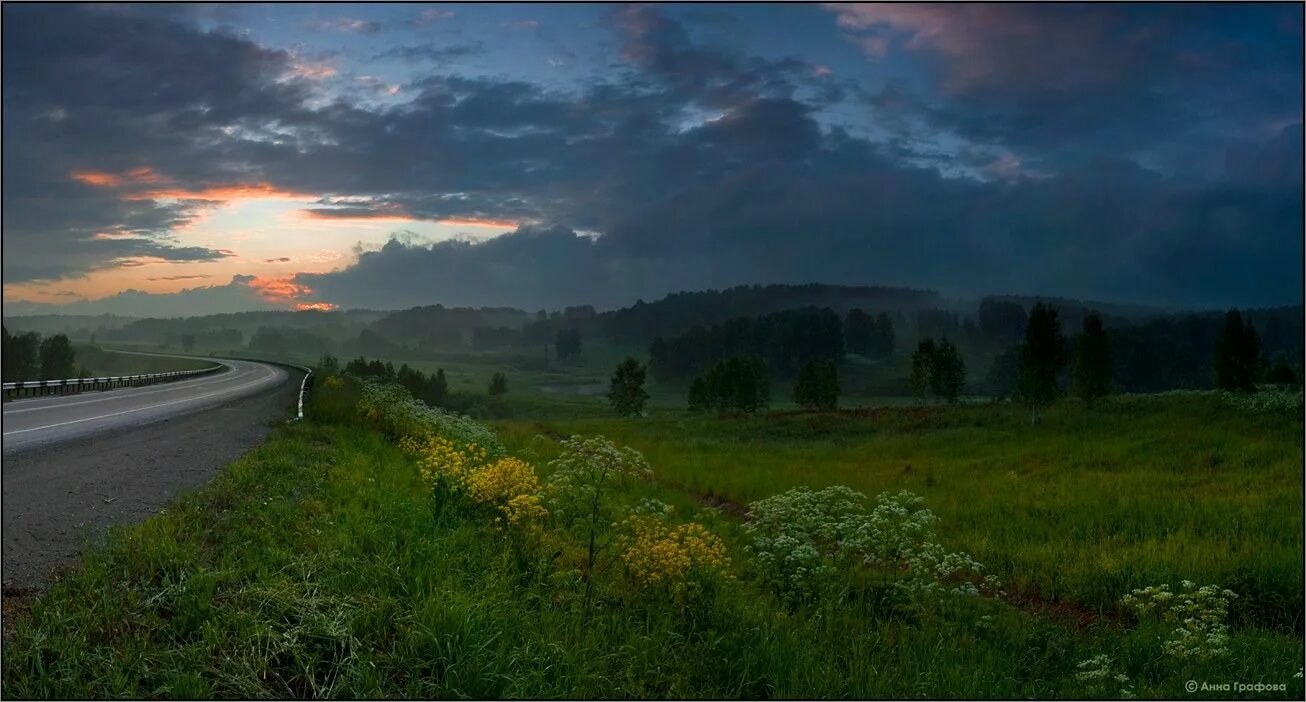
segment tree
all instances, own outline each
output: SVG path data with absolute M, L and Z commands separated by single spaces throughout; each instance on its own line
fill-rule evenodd
M 435 374 L 428 379 L 426 387 L 423 394 L 424 399 L 428 405 L 437 406 L 442 406 L 445 402 L 449 394 L 449 389 L 447 380 L 443 369 L 439 368 Z
M 646 372 L 645 366 L 632 357 L 628 357 L 616 366 L 610 384 L 608 399 L 613 409 L 618 415 L 626 417 L 640 415 L 649 396 L 644 387 Z
M 1222 389 L 1234 391 L 1250 391 L 1254 389 L 1258 368 L 1260 364 L 1260 339 L 1255 329 L 1249 321 L 1245 323 L 1239 311 L 1230 309 L 1226 314 L 1224 325 L 1216 342 L 1214 364 L 1217 386 Z
M 561 329 L 556 332 L 555 339 L 555 345 L 556 355 L 559 361 L 563 361 L 578 357 L 580 356 L 582 347 L 581 337 L 578 329 Z
M 793 392 L 795 401 L 806 408 L 821 411 L 831 411 L 836 409 L 839 390 L 837 376 L 837 366 L 832 362 L 827 360 L 813 359 L 804 364 L 797 377 Z
M 769 405 L 769 383 L 763 362 L 756 358 L 731 357 L 715 364 L 704 381 L 704 390 L 709 406 L 721 414 L 733 411 L 753 413 Z M 694 391 L 691 386 L 691 400 Z
M 34 332 L 28 332 L 10 337 L 4 360 L 4 381 L 17 382 L 38 379 L 40 371 L 39 348 L 41 343 L 40 336 Z
M 871 350 L 873 356 L 883 359 L 891 355 L 895 347 L 896 343 L 893 320 L 886 312 L 880 312 L 876 318 Z
M 1020 375 L 1017 391 L 1020 398 L 1031 411 L 1031 423 L 1038 423 L 1042 409 L 1052 404 L 1061 394 L 1060 378 L 1069 360 L 1068 344 L 1062 333 L 1057 309 L 1039 302 L 1034 305 L 1029 314 L 1024 340 L 1020 348 Z
M 6 382 L 11 381 L 14 375 L 15 360 L 12 350 L 12 340 L 7 328 L 0 325 L 0 329 L 3 333 L 3 344 L 0 348 L 0 361 L 3 365 L 0 377 Z
M 691 412 L 700 413 L 709 411 L 712 407 L 712 399 L 706 381 L 701 377 L 694 379 L 689 389 L 688 396 L 688 407 Z
M 1289 366 L 1286 357 L 1282 354 L 1277 355 L 1273 365 L 1269 371 L 1266 380 L 1271 383 L 1278 385 L 1296 385 L 1301 382 L 1296 372 Z
M 319 359 L 317 366 L 317 371 L 319 375 L 328 376 L 338 374 L 340 370 L 339 361 L 334 355 L 328 354 L 323 354 Z
M 40 363 L 40 376 L 42 380 L 71 378 L 77 376 L 74 365 L 75 355 L 67 335 L 59 334 L 47 338 L 41 342 L 39 351 Z
M 844 336 L 848 352 L 868 356 L 872 354 L 876 329 L 874 318 L 860 308 L 854 308 L 847 313 L 844 323 Z
M 1109 339 L 1100 316 L 1096 314 L 1088 314 L 1083 321 L 1083 331 L 1077 340 L 1074 371 L 1072 387 L 1077 395 L 1082 398 L 1087 406 L 1092 407 L 1096 400 L 1110 393 L 1112 378 L 1112 362 Z
M 421 398 L 426 382 L 426 377 L 420 370 L 412 369 L 406 363 L 401 365 L 398 370 L 396 379 L 414 398 Z
M 196 338 L 194 334 L 185 334 L 181 338 L 183 350 L 188 353 L 192 351 L 196 342 Z
M 989 392 L 995 399 L 1004 399 L 1008 397 L 1016 390 L 1019 380 L 1019 347 L 1013 347 L 1000 353 L 994 358 L 986 380 Z
M 944 339 L 934 350 L 929 365 L 929 386 L 934 395 L 951 403 L 956 403 L 965 383 L 966 368 L 957 348 L 951 341 Z
M 935 343 L 932 338 L 926 337 L 918 342 L 917 350 L 911 355 L 911 367 L 908 382 L 914 394 L 922 400 L 926 400 L 929 387 L 929 381 L 935 349 Z
M 505 375 L 501 372 L 495 372 L 492 377 L 488 387 L 488 395 L 495 396 L 506 394 L 508 390 L 508 384 Z

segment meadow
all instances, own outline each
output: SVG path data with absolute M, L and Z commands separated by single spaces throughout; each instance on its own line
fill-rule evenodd
M 131 353 L 120 353 L 94 345 L 74 344 L 75 357 L 78 367 L 94 377 L 146 374 L 200 369 L 212 366 L 213 362 L 199 358 L 186 358 L 146 355 Z
M 1300 698 L 1302 694 L 1302 426 L 1300 410 L 1248 409 L 1212 392 L 1114 398 L 1094 409 L 1063 402 L 1034 427 L 1023 410 L 1006 404 L 866 408 L 825 415 L 784 411 L 753 417 L 703 417 L 668 408 L 631 420 L 603 417 L 600 399 L 510 393 L 515 417 L 486 424 L 419 409 L 338 379 L 318 381 L 306 422 L 290 424 L 205 486 L 141 525 L 117 530 L 47 593 L 6 621 L 3 691 L 11 697 L 989 697 Z M 827 554 L 810 590 L 793 591 L 767 563 L 755 524 L 759 500 L 843 484 L 883 507 L 876 495 L 908 490 L 932 519 L 870 522 L 879 526 L 924 525 L 941 550 L 968 554 L 1001 584 L 966 594 L 955 568 L 944 578 L 889 560 Z M 576 433 L 637 450 L 652 472 L 611 487 L 597 535 L 613 549 L 604 559 L 586 560 L 586 536 L 553 493 L 587 456 L 566 441 Z M 1133 591 L 1164 584 L 1179 592 L 1211 637 L 1176 652 L 1176 622 L 1148 615 L 1124 599 Z M 1275 687 L 1190 693 L 1189 680 L 1271 685 Z M 1183 581 L 1219 587 L 1197 595 Z

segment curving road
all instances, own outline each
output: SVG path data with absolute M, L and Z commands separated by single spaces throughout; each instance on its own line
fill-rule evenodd
M 5 403 L 3 411 L 3 453 L 7 455 L 40 446 L 64 442 L 97 433 L 125 430 L 165 418 L 214 406 L 279 385 L 288 379 L 288 372 L 278 367 L 248 361 L 222 360 L 225 370 L 193 379 L 156 385 L 99 392 L 21 399 Z
M 140 521 L 153 514 L 181 493 L 203 485 L 221 468 L 261 442 L 272 429 L 294 414 L 301 374 L 253 361 L 220 359 L 228 369 L 193 379 L 158 385 L 70 395 L 14 400 L 3 405 L 3 467 L 0 472 L 4 596 L 22 595 L 57 578 L 57 569 L 74 561 L 79 551 L 89 542 L 97 541 L 109 526 Z

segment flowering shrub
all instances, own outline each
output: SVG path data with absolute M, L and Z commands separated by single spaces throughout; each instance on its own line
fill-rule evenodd
M 1303 408 L 1303 396 L 1301 390 L 1276 388 L 1272 390 L 1262 390 L 1252 393 L 1235 393 L 1221 390 L 1218 395 L 1227 404 L 1242 411 L 1252 413 L 1283 413 L 1287 414 L 1300 413 Z
M 753 544 L 748 548 L 756 557 L 766 575 L 782 593 L 799 597 L 811 594 L 818 583 L 837 569 L 831 563 L 847 553 L 841 544 L 863 527 L 864 509 L 861 503 L 865 496 L 845 486 L 833 486 L 817 491 L 801 487 L 751 504 L 745 529 L 753 536 Z
M 693 588 L 695 584 L 694 576 L 710 576 L 719 574 L 730 566 L 724 543 L 700 524 L 690 522 L 669 528 L 659 515 L 632 515 L 624 521 L 620 557 L 633 581 L 640 587 L 660 587 L 682 596 Z
M 919 591 L 947 589 L 947 582 L 952 584 L 951 591 L 960 594 L 977 595 L 983 566 L 964 553 L 950 553 L 938 542 L 934 530 L 939 520 L 930 510 L 922 508 L 923 498 L 907 491 L 901 491 L 895 494 L 883 493 L 877 497 L 875 507 L 853 535 L 844 544 L 862 554 L 867 564 L 891 570 L 906 569 L 911 577 L 902 586 Z M 987 576 L 980 582 L 992 591 L 999 587 L 995 577 Z
M 845 486 L 831 486 L 817 492 L 803 486 L 751 504 L 745 529 L 755 538 L 751 548 L 767 577 L 786 595 L 800 597 L 811 594 L 825 577 L 856 561 L 905 576 L 898 585 L 912 593 L 946 591 L 973 595 L 980 592 L 978 581 L 990 590 L 999 587 L 995 577 L 978 578 L 983 566 L 963 553 L 949 553 L 937 541 L 934 529 L 938 517 L 920 506 L 924 499 L 905 491 L 878 495 L 873 510 L 865 512 L 864 495 Z
M 547 512 L 538 493 L 540 489 L 540 482 L 532 466 L 516 458 L 507 457 L 473 470 L 467 476 L 464 482 L 465 488 L 470 497 L 478 502 L 497 506 L 503 516 L 495 521 L 505 520 L 510 525 L 517 525 L 546 516 Z
M 487 458 L 487 451 L 475 444 L 460 447 L 445 437 L 433 434 L 428 434 L 418 438 L 407 436 L 400 440 L 400 447 L 417 458 L 421 478 L 433 489 L 442 482 L 453 488 L 463 489 L 471 473 L 484 464 Z
M 1213 585 L 1198 587 L 1191 581 L 1183 580 L 1179 592 L 1172 592 L 1168 583 L 1135 590 L 1122 599 L 1122 604 L 1142 619 L 1151 618 L 1176 625 L 1169 638 L 1161 645 L 1164 654 L 1181 659 L 1195 658 L 1204 660 L 1227 655 L 1228 631 L 1227 619 L 1229 602 L 1237 597 L 1232 591 Z
M 470 418 L 438 408 L 433 408 L 412 397 L 404 387 L 394 383 L 380 383 L 368 380 L 364 382 L 358 406 L 359 412 L 367 422 L 383 432 L 398 439 L 409 437 L 422 442 L 428 436 L 440 436 L 450 441 L 457 447 L 476 446 L 484 450 L 487 459 L 491 460 L 506 456 L 506 451 L 490 428 Z
M 598 553 L 610 543 L 599 541 L 604 528 L 615 520 L 611 518 L 615 510 L 611 498 L 612 490 L 620 484 L 633 480 L 651 478 L 652 472 L 642 455 L 634 449 L 618 447 L 603 436 L 588 437 L 574 435 L 561 443 L 564 451 L 549 464 L 553 470 L 545 492 L 553 511 L 563 517 L 569 525 L 582 533 L 587 542 L 584 576 L 585 586 L 583 617 L 588 620 L 593 589 L 593 580 L 599 565 Z
M 627 447 L 618 447 L 603 436 L 586 437 L 576 435 L 560 442 L 564 452 L 549 464 L 553 471 L 549 479 L 548 489 L 551 496 L 561 502 L 577 502 L 583 507 L 601 499 L 605 491 L 615 484 L 632 479 L 644 479 L 652 477 L 652 472 L 642 455 L 634 449 Z
M 543 505 L 539 495 L 531 494 L 518 494 L 506 500 L 499 508 L 503 515 L 502 520 L 510 526 L 520 526 L 524 524 L 536 524 L 541 519 L 548 516 L 548 511 Z
M 1099 654 L 1079 663 L 1075 679 L 1085 684 L 1088 692 L 1095 695 L 1125 699 L 1134 698 L 1134 693 L 1125 686 L 1129 680 L 1128 676 L 1114 671 L 1114 660 L 1108 654 Z M 1116 686 L 1120 686 L 1117 692 Z

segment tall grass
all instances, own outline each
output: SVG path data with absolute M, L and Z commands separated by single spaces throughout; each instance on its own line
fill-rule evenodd
M 838 598 L 792 606 L 776 600 L 753 574 L 735 517 L 697 506 L 696 491 L 719 483 L 718 494 L 776 493 L 797 482 L 858 482 L 848 451 L 860 455 L 882 438 L 905 442 L 889 449 L 912 455 L 909 434 L 965 435 L 980 415 L 951 414 L 935 419 L 838 420 L 871 425 L 820 438 L 802 417 L 780 419 L 769 437 L 746 440 L 748 428 L 729 423 L 567 423 L 565 429 L 601 428 L 644 451 L 656 471 L 675 479 L 638 487 L 635 493 L 660 496 L 727 538 L 734 556 L 736 579 L 688 603 L 637 593 L 616 576 L 601 583 L 588 622 L 582 616 L 584 586 L 572 562 L 545 552 L 524 558 L 482 512 L 456 501 L 437 510 L 411 459 L 380 433 L 355 426 L 346 389 L 319 385 L 308 422 L 280 429 L 262 446 L 228 467 L 211 483 L 138 526 L 116 530 L 20 619 L 4 648 L 3 691 L 9 697 L 1043 697 L 1116 696 L 1117 690 L 1092 691 L 1076 678 L 1079 662 L 1108 651 L 1134 694 L 1146 697 L 1188 697 L 1183 684 L 1190 679 L 1288 684 L 1287 691 L 1248 696 L 1300 697 L 1301 635 L 1254 621 L 1236 624 L 1227 659 L 1177 664 L 1161 655 L 1161 631 L 1110 617 L 1085 622 L 993 598 L 944 597 L 928 605 L 912 605 L 875 580 L 849 575 Z M 930 491 L 967 475 L 950 448 L 943 447 L 931 470 L 936 479 L 912 484 L 941 515 L 940 533 L 953 547 L 981 541 L 983 509 L 965 510 L 961 487 Z M 773 485 L 714 480 L 698 468 L 751 465 L 804 441 L 812 452 L 784 477 L 754 468 L 745 477 L 771 476 Z M 989 511 L 987 529 L 997 543 L 1026 546 L 1004 566 L 1018 576 L 1036 539 L 1009 537 L 1014 490 L 999 482 L 968 501 L 1006 500 L 1007 511 Z M 557 452 L 552 423 L 516 425 L 501 433 L 512 453 L 539 462 Z M 1049 497 L 1045 538 L 1074 553 L 1073 538 L 1050 518 L 1066 507 Z M 1116 530 L 1126 540 L 1168 523 L 1165 516 Z M 718 443 L 733 443 L 741 459 L 725 465 Z M 1065 490 L 1047 466 L 1040 475 L 1052 494 Z M 676 465 L 698 448 L 717 461 Z M 1140 421 L 1177 409 L 1135 408 Z M 1205 567 L 1196 558 L 1174 564 L 1190 571 Z M 1198 545 L 1215 536 L 1190 528 Z M 980 472 L 989 458 L 963 465 Z M 994 431 L 1016 431 L 999 419 Z
M 1039 427 L 1031 427 L 1023 410 L 1004 405 L 889 409 L 833 415 L 785 414 L 730 420 L 686 416 L 628 420 L 498 422 L 501 435 L 511 448 L 549 452 L 535 437 L 598 432 L 643 451 L 665 481 L 689 494 L 745 504 L 796 486 L 848 485 L 867 494 L 905 489 L 921 495 L 948 526 L 949 546 L 969 552 L 1017 592 L 1031 599 L 1064 602 L 1100 613 L 1114 612 L 1121 594 L 1134 588 L 1186 579 L 1223 584 L 1246 594 L 1233 609 L 1235 619 L 1283 631 L 1302 631 L 1302 424 L 1298 413 L 1241 412 L 1210 393 L 1182 397 L 1118 398 L 1093 411 L 1071 403 L 1053 409 Z

